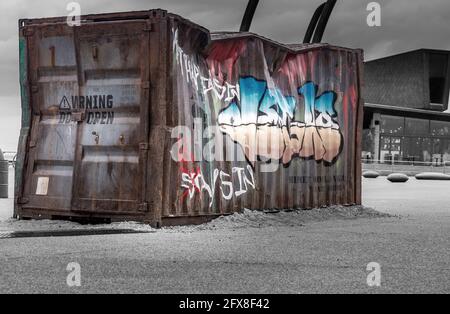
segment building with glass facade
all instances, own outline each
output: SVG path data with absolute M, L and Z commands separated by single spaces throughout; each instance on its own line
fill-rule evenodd
M 366 62 L 365 67 L 365 103 L 363 142 L 363 159 L 368 162 L 377 160 L 384 163 L 418 164 L 425 165 L 442 165 L 446 163 L 450 164 L 450 113 L 447 113 L 449 98 L 450 70 L 450 51 L 423 49 L 385 58 Z

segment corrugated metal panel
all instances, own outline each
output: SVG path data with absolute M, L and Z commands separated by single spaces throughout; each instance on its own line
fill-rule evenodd
M 230 213 L 243 208 L 308 208 L 334 204 L 349 204 L 360 203 L 359 154 L 360 144 L 358 140 L 362 108 L 360 91 L 361 51 L 330 46 L 325 44 L 307 45 L 283 45 L 250 33 L 229 33 L 211 34 L 212 43 L 205 50 L 199 50 L 190 44 L 198 42 L 191 29 L 171 20 L 170 31 L 173 53 L 170 64 L 172 76 L 166 81 L 168 100 L 163 106 L 165 112 L 167 129 L 161 173 L 162 180 L 156 184 L 162 195 L 161 204 L 163 217 L 176 217 Z M 204 135 L 208 127 L 220 127 L 218 134 L 219 140 L 240 153 L 241 161 L 205 161 L 205 145 L 194 143 L 197 132 Z M 274 134 L 280 143 L 279 151 L 268 151 L 275 161 L 277 170 L 273 172 L 262 172 L 264 165 L 260 162 L 249 162 L 250 156 L 245 154 L 242 149 L 246 142 L 257 151 L 262 132 Z M 191 137 L 185 141 L 173 134 L 169 141 L 169 133 L 179 126 L 186 126 L 190 129 Z M 309 123 L 305 119 L 305 107 L 310 106 L 316 106 Z M 175 162 L 169 151 L 182 150 L 183 158 Z M 308 102 L 298 90 L 303 87 L 309 96 Z M 295 127 L 306 123 L 305 131 Z M 286 108 L 290 100 L 294 108 Z M 183 150 L 183 145 L 195 148 Z
M 59 216 L 110 217 L 115 220 L 130 219 L 159 223 L 167 218 L 203 217 L 234 212 L 243 208 L 307 208 L 333 204 L 360 203 L 360 135 L 362 106 L 360 78 L 362 51 L 323 45 L 283 45 L 254 34 L 239 35 L 210 35 L 208 31 L 180 17 L 161 10 L 152 11 L 85 16 L 81 27 L 72 28 L 65 25 L 62 18 L 23 21 L 21 28 L 21 49 L 22 80 L 24 120 L 18 160 L 26 161 L 25 167 L 18 167 L 17 177 L 24 177 L 24 183 L 16 188 L 16 208 L 20 216 L 43 217 Z M 28 108 L 32 108 L 31 121 L 26 120 Z M 234 152 L 234 158 L 222 158 Z

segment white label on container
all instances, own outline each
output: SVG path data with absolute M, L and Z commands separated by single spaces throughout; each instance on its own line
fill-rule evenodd
M 37 181 L 36 195 L 47 195 L 48 191 L 49 179 L 49 177 L 39 177 Z

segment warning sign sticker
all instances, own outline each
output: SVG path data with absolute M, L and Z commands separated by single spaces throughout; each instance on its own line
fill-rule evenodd
M 114 124 L 114 99 L 112 94 L 97 94 L 96 95 L 64 96 L 62 98 L 59 105 L 60 112 L 59 113 L 60 117 L 59 122 L 63 124 L 72 122 L 71 115 L 71 109 L 79 109 L 88 111 L 86 114 L 87 119 L 85 120 L 87 124 Z
M 63 96 L 63 97 L 59 105 L 60 110 L 70 110 L 71 108 L 70 104 L 66 96 Z

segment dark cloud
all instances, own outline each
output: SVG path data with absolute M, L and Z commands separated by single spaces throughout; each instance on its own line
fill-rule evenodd
M 339 0 L 324 36 L 324 41 L 341 46 L 364 48 L 367 60 L 409 50 L 421 48 L 450 49 L 450 2 L 446 0 L 380 0 L 382 17 L 382 27 L 369 28 L 366 23 L 367 14 L 366 7 L 370 1 L 362 0 Z M 12 119 L 19 119 L 18 109 L 6 116 L 5 107 L 19 108 L 18 66 L 18 49 L 17 22 L 18 18 L 33 17 L 58 16 L 67 15 L 66 4 L 71 1 L 51 0 L 30 1 L 30 0 L 0 1 L 2 16 L 0 20 L 0 95 L 1 99 L 8 99 L 8 103 L 0 102 L 0 125 L 5 124 Z M 131 0 L 123 1 L 101 0 L 79 0 L 83 14 L 120 11 L 143 10 L 154 8 L 162 8 L 185 17 L 212 30 L 238 30 L 247 1 L 243 0 Z M 253 31 L 278 41 L 291 43 L 301 41 L 312 14 L 322 0 L 261 0 L 252 27 Z M 6 135 L 0 132 L 0 148 Z

